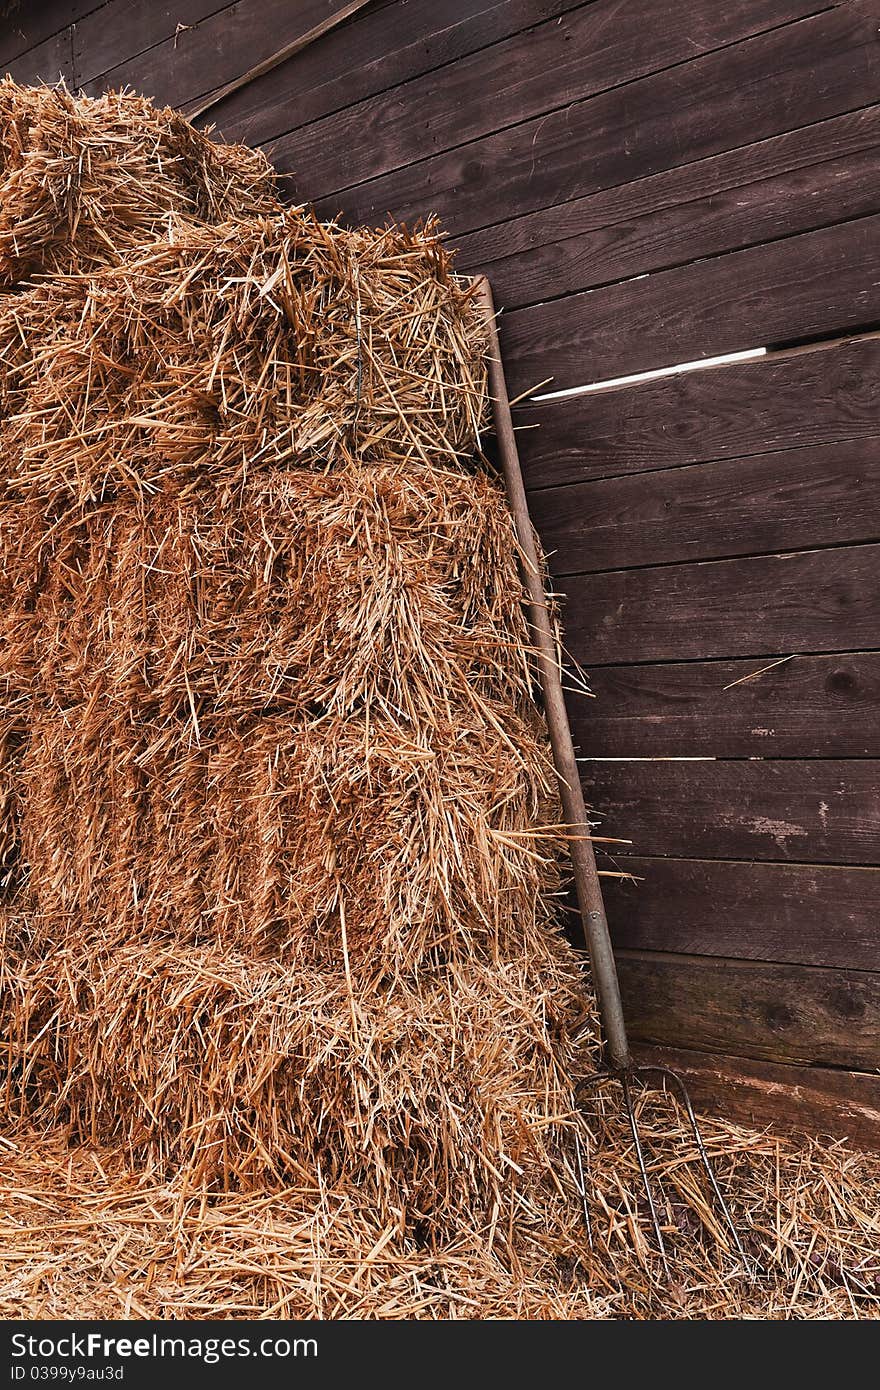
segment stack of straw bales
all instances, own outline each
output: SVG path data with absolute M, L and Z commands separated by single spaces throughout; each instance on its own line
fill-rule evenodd
M 572 1074 L 589 1067 L 594 1024 L 576 958 L 559 931 L 560 849 L 552 772 L 533 687 L 513 528 L 496 481 L 473 462 L 486 409 L 481 318 L 432 230 L 349 231 L 279 206 L 262 156 L 210 142 L 177 115 L 128 94 L 78 100 L 62 89 L 25 89 L 0 82 L 0 1029 L 3 1063 L 0 1097 L 0 1308 L 5 1316 L 855 1316 L 880 1306 L 877 1163 L 836 1150 L 800 1149 L 715 1121 L 706 1132 L 746 1241 L 768 1274 L 756 1285 L 742 1281 L 663 1096 L 641 1097 L 641 1120 L 665 1190 L 661 1214 L 681 1285 L 658 1283 L 639 1220 L 637 1164 L 623 1114 L 598 1102 L 590 1129 L 602 1138 L 603 1166 L 587 1165 L 596 1249 L 588 1256 L 571 1166 Z
M 8 146 L 0 194 L 0 351 L 3 455 L 2 812 L 8 986 L 4 1006 L 8 1113 L 122 1148 L 129 1160 L 210 1188 L 245 1189 L 295 1180 L 366 1203 L 380 1223 L 423 1245 L 489 1227 L 513 1250 L 519 1219 L 540 1226 L 558 1192 L 557 1151 L 570 1106 L 570 1030 L 583 1022 L 578 964 L 553 919 L 559 877 L 552 770 L 532 687 L 513 528 L 497 483 L 473 464 L 486 404 L 481 317 L 432 230 L 349 231 L 272 203 L 270 169 L 252 152 L 213 145 L 177 116 L 128 95 L 75 100 L 62 90 L 25 90 L 1 87 Z

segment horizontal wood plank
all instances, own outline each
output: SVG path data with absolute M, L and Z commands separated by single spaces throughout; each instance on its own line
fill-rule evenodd
M 330 191 L 413 164 L 445 148 L 459 146 L 667 67 L 804 15 L 804 0 L 730 0 L 722 9 L 708 10 L 704 0 L 680 0 L 674 11 L 665 6 L 620 5 L 611 0 L 598 0 L 524 33 L 513 36 L 449 65 L 430 83 L 414 82 L 398 86 L 271 143 L 269 154 L 282 168 L 292 164 L 303 186 Z
M 880 763 L 872 760 L 678 761 L 648 759 L 641 761 L 592 761 L 584 764 L 585 797 L 602 819 L 599 833 L 624 837 L 633 843 L 624 852 L 634 855 L 814 863 L 880 865 Z
M 205 0 L 187 0 L 187 8 L 162 6 L 154 17 L 149 7 L 134 5 L 134 10 L 146 10 L 137 20 L 136 39 L 121 31 L 130 56 L 111 67 L 112 55 L 118 52 L 110 35 L 107 43 L 92 44 L 80 34 L 83 89 L 91 95 L 111 87 L 130 86 L 160 102 L 180 106 L 235 79 L 345 8 L 345 0 L 301 0 L 293 7 L 288 0 L 242 0 L 222 8 L 206 6 Z M 99 75 L 85 77 L 98 64 Z M 177 30 L 177 23 L 186 23 L 188 27 Z M 143 52 L 131 46 L 145 44 Z M 145 46 L 150 33 L 156 36 Z
M 880 236 L 880 216 L 872 216 L 792 237 L 513 312 L 502 319 L 502 348 L 511 391 L 516 394 L 551 376 L 554 391 L 716 355 L 786 342 L 818 334 L 843 333 L 880 322 L 880 278 L 877 274 L 877 247 Z
M 880 337 L 871 336 L 811 349 L 772 354 L 756 360 L 713 367 L 629 386 L 528 405 L 516 409 L 519 448 L 528 491 L 570 482 L 778 450 L 876 436 L 880 409 Z
M 0 21 L 0 64 L 11 64 L 31 50 L 47 41 L 101 5 L 101 0 L 42 0 L 39 4 L 32 0 L 22 0 L 17 4 L 6 4 L 1 10 L 3 17 Z
M 210 113 L 227 138 L 254 145 L 264 143 L 338 111 L 342 111 L 378 93 L 385 92 L 574 8 L 579 0 L 445 0 L 441 7 L 433 0 L 409 0 L 405 5 L 389 0 L 373 6 L 285 64 L 229 98 Z
M 583 666 L 634 661 L 689 660 L 713 657 L 820 652 L 874 647 L 880 631 L 880 544 L 732 560 L 720 560 L 574 576 L 565 580 L 567 647 Z
M 615 855 L 616 866 L 640 881 L 607 880 L 603 888 L 615 948 L 740 958 L 747 960 L 879 971 L 880 961 L 880 869 L 706 860 L 645 858 Z
M 75 81 L 72 53 L 72 29 L 66 28 L 12 60 L 0 61 L 0 75 L 8 73 L 20 84 L 55 83 L 62 77 L 71 87 Z
M 880 1076 L 867 1072 L 772 1063 L 694 1050 L 637 1044 L 633 1050 L 638 1064 L 669 1067 L 685 1081 L 695 1106 L 707 1113 L 713 1113 L 760 1128 L 768 1126 L 777 1132 L 847 1140 L 853 1146 L 872 1150 L 880 1149 Z
M 692 662 L 600 667 L 589 675 L 594 701 L 571 696 L 570 709 L 575 737 L 585 754 L 595 757 L 843 758 L 880 757 L 880 652 L 797 657 L 754 676 L 766 663 L 763 658 L 728 662 Z
M 180 101 L 173 92 L 177 55 L 183 52 L 182 44 L 197 44 L 205 38 L 195 27 L 213 13 L 215 30 L 229 22 L 230 5 L 218 0 L 152 0 L 147 5 L 141 0 L 112 0 L 78 22 L 73 35 L 73 50 L 79 84 L 92 95 L 95 91 L 89 85 L 98 76 L 123 65 L 136 77 L 139 71 L 145 75 L 160 66 L 156 57 L 147 57 L 147 52 L 170 40 L 163 54 L 167 92 L 163 99 L 176 106 Z M 248 7 L 254 27 L 259 26 L 262 0 L 259 9 L 253 0 L 239 0 L 239 8 Z M 213 57 L 209 48 L 202 47 L 203 66 L 209 68 Z M 124 85 L 125 77 L 120 71 L 118 82 L 115 77 L 107 85 Z
M 631 1034 L 640 1041 L 774 1061 L 868 1069 L 880 1067 L 880 974 L 785 964 L 771 964 L 690 956 L 622 951 L 617 956 L 624 1010 Z
M 307 168 L 299 158 L 297 135 L 269 146 L 281 169 L 293 172 L 295 196 L 317 200 L 322 213 L 343 212 L 352 222 L 380 222 L 387 214 L 409 221 L 436 210 L 455 236 L 747 145 L 869 105 L 880 99 L 880 70 L 876 41 L 880 0 L 852 0 L 848 4 L 750 38 L 582 100 L 579 93 L 559 108 L 436 154 L 433 139 L 451 145 L 456 139 L 454 123 L 437 137 L 434 128 L 424 127 L 421 160 L 369 180 L 355 158 L 342 170 L 343 186 L 317 165 Z M 609 30 L 619 30 L 624 9 L 644 25 L 646 10 L 617 6 Z M 703 4 L 701 13 L 716 29 L 728 7 L 711 9 Z M 492 111 L 496 93 L 487 81 L 483 96 L 487 111 Z M 669 23 L 675 26 L 680 7 L 669 11 Z M 591 55 L 579 54 L 582 67 Z
M 768 453 L 736 459 L 587 482 L 537 492 L 531 497 L 530 512 L 557 576 L 587 572 L 873 540 L 880 534 L 880 513 L 874 501 L 880 494 L 880 433 L 877 437 Z
M 880 107 L 870 107 L 739 149 L 486 228 L 457 240 L 460 268 L 489 277 L 497 305 L 511 309 L 641 274 L 648 273 L 876 212 L 880 207 L 876 178 L 877 148 L 880 138 Z

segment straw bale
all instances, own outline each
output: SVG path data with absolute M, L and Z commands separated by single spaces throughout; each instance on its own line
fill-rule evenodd
M 880 1160 L 836 1145 L 786 1140 L 714 1118 L 704 1119 L 705 1136 L 740 1230 L 762 1270 L 751 1280 L 701 1226 L 703 1203 L 690 1162 L 682 1162 L 681 1125 L 661 1099 L 643 1116 L 655 1171 L 669 1195 L 660 1212 L 678 1276 L 673 1286 L 662 1280 L 637 1227 L 635 1160 L 621 1115 L 610 1112 L 594 1211 L 594 1252 L 587 1245 L 569 1168 L 558 1193 L 544 1194 L 536 1209 L 519 1202 L 515 1250 L 501 1221 L 427 1245 L 413 1232 L 378 1218 L 367 1195 L 347 1185 L 296 1179 L 281 1191 L 198 1195 L 152 1170 L 132 1172 L 119 1149 L 72 1143 L 64 1131 L 31 1130 L 0 1140 L 0 1314 L 8 1318 L 260 1318 L 773 1319 L 877 1319 L 880 1314 L 880 1225 L 876 1201 Z
M 0 401 L 4 408 L 0 443 L 9 466 L 8 489 L 55 506 L 156 489 L 165 482 L 203 479 L 230 496 L 253 472 L 294 465 L 326 469 L 348 462 L 469 465 L 485 412 L 484 335 L 472 288 L 461 286 L 432 226 L 420 229 L 347 230 L 296 207 L 277 217 L 186 229 L 171 241 L 160 239 L 92 277 L 57 277 L 0 304 Z
M 370 709 L 428 723 L 462 699 L 478 708 L 484 696 L 533 709 L 513 524 L 498 486 L 484 472 L 469 475 L 413 463 L 410 467 L 353 465 L 326 475 L 298 469 L 255 476 L 231 503 L 219 493 L 166 490 L 152 498 L 123 497 L 65 517 L 50 529 L 38 518 L 28 532 L 18 503 L 6 505 L 19 542 L 5 554 L 10 592 L 0 664 L 9 715 L 30 697 L 56 707 L 92 702 L 96 719 L 130 717 L 157 723 L 231 716 L 246 719 L 270 710 L 305 719 Z
M 570 976 L 562 947 L 544 949 L 542 963 L 472 964 L 468 969 L 426 968 L 416 978 L 381 981 L 370 991 L 335 967 L 288 969 L 278 961 L 255 962 L 226 948 L 182 949 L 151 942 L 113 951 L 68 949 L 42 970 L 60 982 L 51 1029 L 58 1073 L 65 1078 L 60 1095 L 47 1095 L 44 1117 L 71 1118 L 76 1132 L 118 1143 L 134 1163 L 181 1175 L 188 1184 L 264 1190 L 293 1179 L 325 1180 L 368 1196 L 379 1220 L 392 1220 L 425 1242 L 484 1227 L 498 1214 L 508 1222 L 519 1200 L 536 1202 L 553 1184 L 554 1137 L 546 1106 L 566 1115 L 570 1108 L 569 1082 L 564 1065 L 565 1000 L 571 1007 Z M 537 989 L 547 996 L 547 1010 L 535 1011 Z
M 269 953 L 293 965 L 329 958 L 342 970 L 342 931 L 352 964 L 363 962 L 367 975 L 413 969 L 437 960 L 488 958 L 537 949 L 558 883 L 549 769 L 540 732 L 498 706 L 507 721 L 508 746 L 500 745 L 494 728 L 466 709 L 454 710 L 453 721 L 406 735 L 386 718 L 330 719 L 299 727 L 282 715 L 258 720 L 250 728 L 214 724 L 196 744 L 191 728 L 164 729 L 94 720 L 83 706 L 34 718 L 19 780 L 25 790 L 19 835 L 38 916 L 34 931 L 47 949 L 77 930 L 107 944 L 172 934 L 181 942 L 247 948 L 258 958 Z
M 872 1316 L 880 1298 L 873 1162 L 836 1148 L 799 1148 L 711 1120 L 707 1141 L 762 1279 L 743 1280 L 667 1097 L 638 1100 L 651 1166 L 664 1179 L 660 1215 L 680 1283 L 663 1287 L 643 1226 L 636 1158 L 622 1111 L 599 1096 L 587 1118 L 573 1110 L 573 1082 L 596 1065 L 597 1023 L 583 965 L 560 929 L 563 845 L 546 731 L 537 706 L 512 521 L 478 450 L 486 415 L 485 340 L 472 288 L 458 279 L 435 226 L 350 230 L 278 204 L 263 156 L 210 142 L 177 114 L 125 93 L 90 99 L 0 84 L 0 584 L 0 1310 L 7 1316 L 313 1317 Z M 572 1164 L 575 1129 L 583 1145 L 595 1248 L 588 1253 Z
M 562 1020 L 580 986 L 577 963 L 548 914 L 560 877 L 551 832 L 535 833 L 553 807 L 542 737 L 503 709 L 510 746 L 501 757 L 495 729 L 466 709 L 406 740 L 388 719 L 326 720 L 299 728 L 283 716 L 207 732 L 199 745 L 183 725 L 177 743 L 140 728 L 77 720 L 70 710 L 34 722 L 23 779 L 28 789 L 21 835 L 33 900 L 31 956 L 40 961 L 12 1029 L 13 1051 L 45 1027 L 42 1066 L 52 1111 L 92 1136 L 119 1137 L 140 1161 L 170 1162 L 203 1180 L 249 1184 L 281 1178 L 288 1164 L 334 1166 L 361 1186 L 372 1163 L 378 1201 L 427 1212 L 431 1189 L 438 1204 L 485 1205 L 506 1153 L 522 1167 L 522 1111 L 564 1115 L 572 1105 L 562 1062 Z
M 8 76 L 0 81 L 0 288 L 40 275 L 74 273 L 117 262 L 126 251 L 191 220 L 216 222 L 276 211 L 275 174 L 263 155 L 244 147 L 219 144 L 198 131 L 179 113 L 131 93 L 113 92 L 94 98 L 72 96 L 64 86 L 22 87 Z

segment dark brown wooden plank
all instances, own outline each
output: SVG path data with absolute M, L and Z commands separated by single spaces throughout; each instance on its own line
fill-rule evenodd
M 42 0 L 39 4 L 32 0 L 19 0 L 19 4 L 9 3 L 0 6 L 0 64 L 12 63 L 30 50 L 50 39 L 101 5 L 102 0 Z
M 641 661 L 682 660 L 874 648 L 880 631 L 880 545 L 866 545 L 753 558 L 711 561 L 570 577 L 565 580 L 567 645 L 583 666 Z
M 648 273 L 876 212 L 880 207 L 876 176 L 877 147 L 880 142 L 880 108 L 872 107 L 704 160 L 486 228 L 458 240 L 460 268 L 488 275 L 497 305 L 511 309 L 640 274 Z
M 216 12 L 219 24 L 231 8 L 221 0 L 152 0 L 147 5 L 141 0 L 110 0 L 109 4 L 77 22 L 73 38 L 75 64 L 79 85 L 86 86 L 102 73 L 124 64 L 134 64 L 145 52 L 170 39 L 170 51 L 165 51 L 166 80 L 173 79 L 174 60 L 169 66 L 169 55 L 175 60 L 181 44 L 193 30 L 183 26 L 197 26 L 201 20 Z M 253 24 L 259 24 L 259 10 L 251 3 L 249 9 Z M 210 51 L 205 53 L 205 61 L 210 63 Z
M 803 0 L 732 0 L 722 8 L 709 9 L 703 0 L 681 0 L 674 11 L 665 6 L 620 5 L 611 0 L 599 0 L 448 66 L 431 84 L 413 82 L 378 95 L 272 143 L 269 154 L 284 167 L 291 159 L 303 186 L 333 190 L 411 164 L 450 146 L 463 144 L 628 81 L 804 15 Z
M 880 1068 L 880 975 L 866 972 L 655 953 L 623 952 L 616 954 L 625 1013 L 633 1038 L 662 1045 L 722 1052 L 772 1061 L 838 1066 L 853 1069 Z
M 222 103 L 212 115 L 227 138 L 253 145 L 267 141 L 417 77 L 575 7 L 572 0 L 445 0 L 441 7 L 433 0 L 409 0 L 404 6 L 393 0 L 383 5 L 371 5 L 366 12 L 283 67 Z
M 322 212 L 343 211 L 353 222 L 381 221 L 387 212 L 409 221 L 432 210 L 440 212 L 450 231 L 457 235 L 746 145 L 874 103 L 880 98 L 880 58 L 876 41 L 880 0 L 853 0 L 849 4 L 757 36 L 582 100 L 583 89 L 559 109 L 435 154 L 432 128 L 424 129 L 421 161 L 366 181 L 358 159 L 354 159 L 334 173 L 302 164 L 296 136 L 272 146 L 282 169 L 294 172 L 296 196 L 318 199 Z M 646 25 L 646 10 L 618 6 L 608 30 L 618 31 L 624 8 Z M 728 6 L 711 10 L 703 5 L 702 15 L 716 27 Z M 453 145 L 457 137 L 454 117 L 441 137 L 444 145 Z M 488 82 L 483 95 L 489 111 L 496 95 Z M 398 159 L 392 149 L 382 157 L 390 164 Z M 678 8 L 668 11 L 670 24 L 677 23 Z M 580 52 L 581 63 L 587 65 L 590 55 Z
M 880 279 L 876 272 L 880 216 L 873 216 L 793 237 L 512 312 L 502 320 L 502 346 L 510 388 L 515 394 L 551 376 L 554 390 L 726 353 L 822 334 L 841 333 L 880 322 Z
M 880 410 L 880 338 L 867 337 L 825 347 L 769 355 L 761 359 L 700 370 L 630 386 L 524 406 L 516 411 L 523 468 L 529 490 L 586 479 L 805 446 L 876 435 Z
M 0 75 L 8 73 L 21 84 L 33 84 L 41 82 L 55 83 L 62 77 L 71 86 L 74 82 L 74 72 L 72 58 L 72 30 L 68 28 L 31 48 L 13 60 L 0 62 Z
M 541 490 L 530 497 L 531 514 L 557 575 L 721 557 L 875 539 L 880 533 L 880 515 L 875 500 L 880 494 L 880 436 L 874 438 L 794 449 Z
M 880 763 L 871 760 L 693 761 L 646 760 L 586 762 L 583 769 L 586 800 L 601 814 L 600 833 L 625 837 L 633 843 L 625 852 L 643 857 L 709 858 L 787 862 L 880 865 Z
M 85 91 L 91 95 L 112 86 L 129 85 L 158 101 L 180 106 L 236 78 L 343 8 L 344 0 L 302 0 L 294 7 L 286 0 L 242 0 L 206 15 L 203 0 L 193 0 L 186 11 L 190 16 L 189 27 L 176 32 L 176 23 L 182 22 L 174 5 L 164 7 L 155 20 L 147 13 L 139 22 L 140 44 L 151 33 L 161 36 L 148 47 L 89 80 L 79 77 Z M 98 44 L 89 58 L 89 42 L 80 34 L 81 58 L 85 72 L 109 60 L 114 48 Z M 127 45 L 136 42 L 121 31 Z
M 603 888 L 615 948 L 727 957 L 746 960 L 880 971 L 880 868 L 864 868 L 707 860 L 647 858 L 615 856 L 616 868 L 633 874 L 639 881 L 606 880 Z
M 852 1146 L 880 1150 L 880 1075 L 837 1069 L 776 1064 L 681 1048 L 662 1048 L 638 1043 L 633 1051 L 641 1064 L 669 1067 L 684 1079 L 696 1106 L 707 1113 L 715 1113 L 760 1128 L 770 1126 L 774 1131 L 847 1140 Z
M 571 697 L 570 704 L 575 738 L 585 753 L 594 757 L 678 757 L 763 758 L 880 757 L 880 652 L 798 657 L 747 681 L 742 680 L 768 663 L 763 658 L 726 662 L 692 662 L 601 667 L 590 674 L 595 700 Z

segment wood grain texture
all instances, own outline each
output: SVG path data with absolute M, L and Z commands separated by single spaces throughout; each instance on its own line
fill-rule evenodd
M 723 1052 L 770 1061 L 862 1069 L 880 1068 L 880 974 L 785 964 L 769 964 L 707 957 L 621 951 L 617 956 L 623 1002 L 631 1034 L 640 1041 L 713 1052 Z
M 874 647 L 880 631 L 880 544 L 732 560 L 721 560 L 574 576 L 565 581 L 567 645 L 584 667 L 633 661 L 689 660 L 714 657 L 820 652 Z
M 743 680 L 767 663 L 762 658 L 725 662 L 693 662 L 599 667 L 589 677 L 595 700 L 572 698 L 570 710 L 575 738 L 584 753 L 594 757 L 839 758 L 880 757 L 880 652 L 798 657 L 747 681 Z
M 87 94 L 95 94 L 109 87 L 129 85 L 160 102 L 181 106 L 235 79 L 302 33 L 308 32 L 343 7 L 342 0 L 301 0 L 293 7 L 288 0 L 243 0 L 202 16 L 204 0 L 194 0 L 188 9 L 189 21 L 176 17 L 174 6 L 163 10 L 154 25 L 149 14 L 141 19 L 141 43 L 149 32 L 165 31 L 157 42 L 87 81 L 84 76 L 80 80 Z M 103 58 L 88 48 L 81 34 L 83 67 L 110 61 L 110 49 L 105 49 Z M 176 32 L 177 22 L 188 22 L 188 27 Z M 86 60 L 88 50 L 94 55 Z
M 123 66 L 135 76 L 138 70 L 145 73 L 160 67 L 159 56 L 147 57 L 147 52 L 170 40 L 169 46 L 163 50 L 166 80 L 173 79 L 174 61 L 182 43 L 194 30 L 186 26 L 196 26 L 213 13 L 216 28 L 228 21 L 229 5 L 220 0 L 134 0 L 110 0 L 107 4 L 79 21 L 73 34 L 73 49 L 79 83 L 92 93 L 91 84 L 98 76 Z M 240 8 L 248 8 L 255 26 L 260 25 L 259 10 L 252 0 L 243 4 Z M 212 56 L 210 46 L 202 50 L 205 69 L 210 67 Z M 122 85 L 125 77 L 120 73 L 120 81 L 113 80 L 109 85 Z M 167 100 L 172 104 L 179 104 L 172 91 Z
M 531 494 L 540 487 L 645 470 L 876 436 L 880 410 L 880 338 L 870 337 L 818 348 L 775 354 L 757 360 L 720 366 L 621 388 L 524 406 L 516 410 L 519 449 L 526 482 Z
M 870 107 L 751 145 L 488 227 L 457 240 L 460 267 L 489 277 L 498 306 L 511 309 L 622 279 L 659 270 L 878 211 L 877 148 L 880 138 L 880 108 Z
M 342 211 L 351 221 L 381 221 L 386 213 L 409 221 L 436 209 L 452 234 L 461 234 L 741 147 L 875 103 L 880 97 L 880 65 L 876 35 L 880 13 L 880 0 L 855 1 L 670 67 L 583 100 L 576 91 L 573 98 L 541 115 L 434 154 L 432 130 L 426 128 L 420 160 L 369 180 L 355 156 L 335 173 L 302 164 L 296 138 L 271 146 L 283 171 L 294 171 L 296 196 L 315 199 L 323 213 Z M 618 5 L 612 30 L 625 9 L 650 32 L 649 21 L 659 10 Z M 727 10 L 701 5 L 701 13 L 713 26 Z M 456 144 L 456 118 L 442 135 L 444 145 Z M 402 156 L 389 149 L 382 157 L 387 164 L 402 163 Z M 487 82 L 483 97 L 490 112 L 495 92 Z M 680 6 L 668 12 L 670 26 L 677 26 Z M 588 52 L 581 53 L 582 66 L 592 62 Z M 547 73 L 544 86 L 553 84 L 553 73 Z
M 0 75 L 8 73 L 20 84 L 55 83 L 62 77 L 71 87 L 75 82 L 72 49 L 72 29 L 68 27 L 13 59 L 0 61 Z
M 681 1048 L 657 1047 L 638 1043 L 633 1050 L 637 1061 L 645 1065 L 666 1066 L 683 1077 L 697 1108 L 760 1128 L 770 1126 L 774 1131 L 848 1140 L 855 1147 L 880 1150 L 880 1076 L 865 1072 L 779 1064 Z
M 516 394 L 551 376 L 554 391 L 719 354 L 776 344 L 818 334 L 841 333 L 880 322 L 880 277 L 877 273 L 877 248 L 880 235 L 880 216 L 873 216 L 799 235 L 510 313 L 502 321 L 502 345 L 512 393 Z
M 433 0 L 409 0 L 405 5 L 389 0 L 381 5 L 373 5 L 357 20 L 295 58 L 295 63 L 260 79 L 248 89 L 228 99 L 213 113 L 225 136 L 254 145 L 268 141 L 418 77 L 573 8 L 573 0 L 461 0 L 445 0 L 441 7 Z
M 600 833 L 625 837 L 632 842 L 625 852 L 643 857 L 707 858 L 812 863 L 880 865 L 880 762 L 836 759 L 804 761 L 662 761 L 588 762 L 583 769 L 586 801 L 601 814 Z
M 542 490 L 532 495 L 529 508 L 556 575 L 732 556 L 876 539 L 880 533 L 880 435 L 872 438 L 795 449 Z
M 16 8 L 11 5 L 3 6 L 0 21 L 0 64 L 12 63 L 34 48 L 44 43 L 101 5 L 101 0 L 40 0 L 39 4 L 31 0 L 21 0 Z
M 328 191 L 373 178 L 414 163 L 451 146 L 459 146 L 653 72 L 801 16 L 807 8 L 802 0 L 733 0 L 711 13 L 703 0 L 681 0 L 677 7 L 616 4 L 613 0 L 597 0 L 524 33 L 513 36 L 444 68 L 433 82 L 398 86 L 270 144 L 269 155 L 284 168 L 293 160 L 299 181 L 306 187 Z
M 640 881 L 605 880 L 604 893 L 615 948 L 740 958 L 748 960 L 872 971 L 880 971 L 880 868 L 852 868 L 833 866 L 614 856 L 616 866 Z

